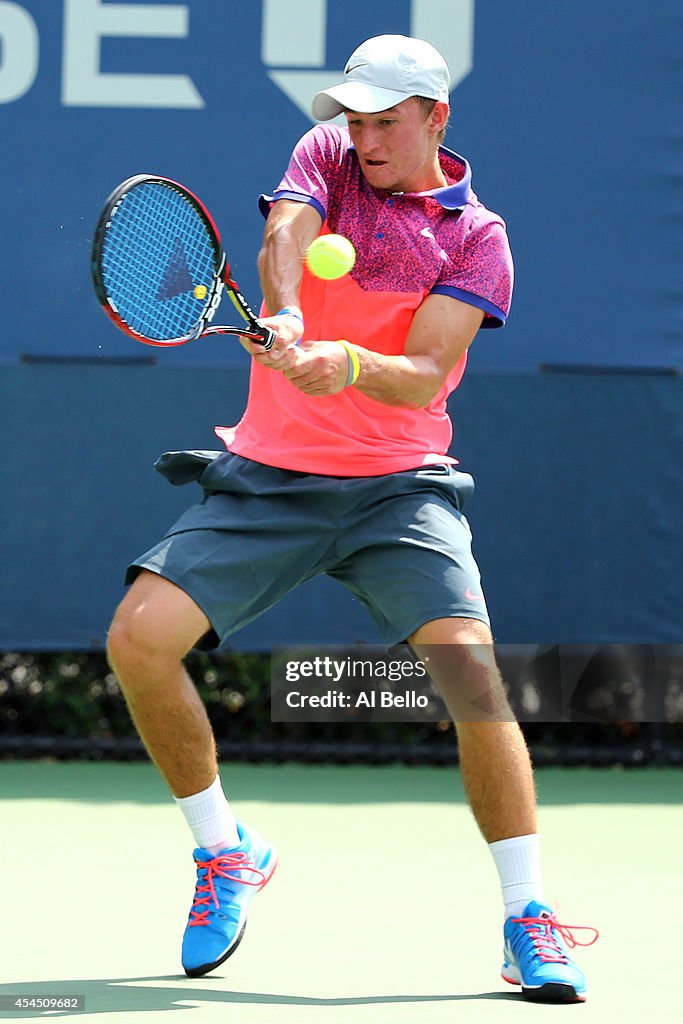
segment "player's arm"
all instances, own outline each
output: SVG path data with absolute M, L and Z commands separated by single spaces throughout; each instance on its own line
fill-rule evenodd
M 296 362 L 296 354 L 290 350 L 301 338 L 302 322 L 295 316 L 274 316 L 278 311 L 290 306 L 298 307 L 304 255 L 307 248 L 319 232 L 323 220 L 316 209 L 308 203 L 282 199 L 274 204 L 267 218 L 262 246 L 257 260 L 264 299 L 271 316 L 261 318 L 261 322 L 275 331 L 277 340 L 271 351 L 267 353 L 245 340 L 243 344 L 256 360 L 266 366 L 281 369 L 290 367 Z
M 472 343 L 483 321 L 484 313 L 477 307 L 446 295 L 435 294 L 427 296 L 416 312 L 407 338 L 404 354 L 400 356 L 385 356 L 358 346 L 354 347 L 359 357 L 360 373 L 355 386 L 369 397 L 389 405 L 416 407 L 426 407 L 442 388 L 448 375 Z
M 427 296 L 414 315 L 403 355 L 397 356 L 384 355 L 354 344 L 361 370 L 354 386 L 369 397 L 384 404 L 418 408 L 427 406 L 441 389 L 448 375 L 471 344 L 481 325 L 484 314 L 479 308 L 446 295 L 435 294 Z M 332 394 L 340 391 L 345 381 L 347 356 L 343 348 L 334 342 L 304 342 L 297 362 L 285 371 L 286 376 L 302 391 L 311 395 Z
M 322 218 L 315 207 L 307 203 L 281 199 L 274 204 L 266 221 L 263 242 L 258 261 L 262 289 L 266 305 L 271 314 L 288 306 L 298 306 L 304 256 L 307 248 L 317 236 L 322 225 Z

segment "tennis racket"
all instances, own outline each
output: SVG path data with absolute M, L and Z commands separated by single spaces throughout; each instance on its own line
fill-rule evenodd
M 244 335 L 269 351 L 275 339 L 274 332 L 260 323 L 233 278 L 215 223 L 201 201 L 182 185 L 166 177 L 138 174 L 121 183 L 108 198 L 97 225 L 92 249 L 92 274 L 95 291 L 104 311 L 120 330 L 142 342 L 157 346 L 180 345 L 210 334 Z M 245 323 L 241 326 L 212 326 L 211 322 L 225 290 Z

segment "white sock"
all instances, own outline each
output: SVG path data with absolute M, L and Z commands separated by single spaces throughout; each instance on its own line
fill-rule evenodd
M 539 838 L 537 833 L 494 842 L 489 845 L 499 876 L 505 909 L 505 919 L 511 916 L 522 916 L 530 900 L 545 901 L 541 876 Z
M 173 798 L 181 810 L 192 832 L 195 841 L 198 846 L 207 849 L 213 856 L 223 849 L 237 847 L 241 842 L 237 827 L 235 817 L 223 792 L 220 776 L 217 776 L 211 786 L 200 792 L 184 798 Z

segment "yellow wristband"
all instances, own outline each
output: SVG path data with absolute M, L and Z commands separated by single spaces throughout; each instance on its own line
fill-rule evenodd
M 361 367 L 358 354 L 348 341 L 337 338 L 337 342 L 346 350 L 348 358 L 348 375 L 345 387 L 355 384 L 360 374 Z

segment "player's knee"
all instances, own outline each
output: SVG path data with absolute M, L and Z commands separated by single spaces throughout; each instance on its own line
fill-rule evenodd
M 119 680 L 143 679 L 161 675 L 175 668 L 211 627 L 205 614 L 189 595 L 169 581 L 151 573 L 143 572 L 136 579 L 117 610 L 109 632 L 107 649 L 110 662 Z
M 483 624 L 476 623 L 482 629 L 476 629 L 466 622 L 459 630 L 454 622 L 449 641 L 432 644 L 422 644 L 418 646 L 419 656 L 424 660 L 430 675 L 447 705 L 454 721 L 507 721 L 514 717 L 508 702 L 505 686 L 498 667 L 493 645 L 487 641 L 489 634 Z
M 134 631 L 130 627 L 130 621 L 127 615 L 119 607 L 110 626 L 107 637 L 106 653 L 110 665 L 119 677 L 125 674 L 125 669 L 131 662 L 135 654 L 136 639 Z
M 164 643 L 163 631 L 145 607 L 127 598 L 121 604 L 116 612 L 107 636 L 107 654 L 110 664 L 120 679 L 125 678 L 138 671 L 149 669 L 156 663 L 169 655 Z

